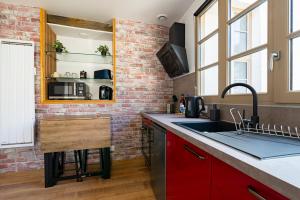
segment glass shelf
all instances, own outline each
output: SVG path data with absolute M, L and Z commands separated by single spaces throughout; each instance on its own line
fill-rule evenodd
M 87 63 L 106 64 L 112 64 L 112 56 L 103 56 L 98 54 L 94 54 L 76 53 L 58 53 L 54 51 L 46 51 L 46 54 L 52 56 L 53 58 L 55 54 L 56 55 L 56 59 L 57 61 L 72 62 Z
M 102 79 L 86 78 L 80 78 L 64 77 L 55 77 L 57 78 L 51 77 L 46 77 L 47 80 L 66 81 L 64 82 L 80 82 L 78 81 L 85 82 L 95 82 L 100 83 L 113 84 L 113 80 L 109 79 Z

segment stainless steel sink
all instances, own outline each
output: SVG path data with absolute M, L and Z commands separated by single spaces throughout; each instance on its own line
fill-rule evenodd
M 219 142 L 233 148 L 259 159 L 266 159 L 271 158 L 291 156 L 295 156 L 300 155 L 300 139 L 293 139 L 274 136 L 257 134 L 253 133 L 249 133 L 244 131 L 236 131 L 234 124 L 220 121 L 221 122 L 173 122 L 177 125 L 218 142 Z

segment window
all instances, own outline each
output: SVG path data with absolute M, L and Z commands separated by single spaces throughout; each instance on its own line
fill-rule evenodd
M 289 72 L 290 76 L 290 91 L 300 91 L 300 80 L 299 76 L 300 72 L 300 59 L 299 55 L 300 49 L 300 33 L 299 35 L 300 27 L 300 1 L 298 0 L 291 0 L 290 3 L 290 32 L 289 36 L 290 42 L 289 40 L 290 48 L 290 74 Z
M 264 50 L 242 57 L 236 59 L 231 61 L 230 64 L 230 70 L 232 71 L 230 75 L 230 83 L 237 83 L 238 81 L 242 83 L 246 83 L 249 84 L 256 89 L 256 91 L 263 93 L 267 93 L 267 51 L 265 48 Z M 231 90 L 232 95 L 233 94 L 241 94 L 249 92 L 248 90 L 237 89 L 235 90 Z M 240 63 L 246 63 L 247 71 L 242 71 Z M 244 77 L 246 72 L 246 77 L 244 78 L 245 80 L 238 79 L 235 77 Z
M 246 61 L 237 61 L 232 65 L 231 70 L 232 83 L 248 83 L 248 62 Z M 242 88 L 242 87 L 240 88 L 232 88 L 231 92 L 235 94 L 238 93 L 244 93 L 246 92 L 246 88 Z
M 203 5 L 196 14 L 198 36 L 197 45 L 197 66 L 199 90 L 199 94 L 206 96 L 206 102 L 212 103 L 216 103 L 224 101 L 228 103 L 243 103 L 252 101 L 248 89 L 236 87 L 230 90 L 230 95 L 225 100 L 221 100 L 218 94 L 224 88 L 228 85 L 234 83 L 246 83 L 254 87 L 258 93 L 260 101 L 267 104 L 280 103 L 300 103 L 300 58 L 299 54 L 300 50 L 300 0 L 226 0 L 222 1 L 215 1 Z
M 200 14 L 199 19 L 200 25 L 199 23 L 200 30 L 198 36 L 199 39 L 198 43 L 199 55 L 199 62 L 200 66 L 198 68 L 200 75 L 201 84 L 200 91 L 201 95 L 205 96 L 212 95 L 218 95 L 218 62 L 219 58 L 218 51 L 219 38 L 218 31 L 218 1 L 214 1 L 204 12 Z
M 251 85 L 260 93 L 267 93 L 267 50 L 268 18 L 267 1 L 262 1 L 258 3 L 251 5 L 249 0 L 230 0 L 230 13 L 235 15 L 228 20 L 229 38 L 230 42 L 228 47 L 229 49 L 228 65 L 230 73 L 229 74 L 229 83 L 235 83 L 239 81 L 244 83 L 245 80 L 236 79 L 236 77 L 243 76 L 245 72 L 240 70 L 242 66 L 238 65 L 242 62 L 247 64 L 246 83 Z M 236 88 L 231 90 L 231 94 L 243 94 L 249 91 L 242 88 Z M 244 5 L 253 6 L 248 8 Z
M 242 11 L 247 8 L 251 5 L 257 1 L 258 0 L 230 0 L 230 17 L 229 17 L 230 19 L 234 17 Z

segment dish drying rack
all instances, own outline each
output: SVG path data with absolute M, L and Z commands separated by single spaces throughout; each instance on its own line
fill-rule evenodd
M 276 136 L 281 137 L 287 138 L 298 139 L 300 140 L 300 133 L 298 132 L 298 128 L 297 126 L 292 128 L 288 125 L 286 128 L 282 125 L 281 124 L 279 130 L 275 123 L 272 127 L 270 124 L 264 124 L 264 122 L 261 126 L 258 124 L 255 125 L 255 128 L 252 127 L 251 128 L 249 122 L 246 126 L 243 119 L 243 118 L 239 110 L 235 108 L 231 108 L 230 111 L 231 116 L 233 119 L 235 125 L 236 131 L 237 131 L 241 133 L 250 133 L 262 135 Z M 237 114 L 240 121 L 239 123 L 234 114 L 235 110 Z

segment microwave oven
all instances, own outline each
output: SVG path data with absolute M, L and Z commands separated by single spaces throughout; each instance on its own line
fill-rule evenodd
M 83 100 L 87 98 L 87 87 L 85 83 L 81 82 L 51 82 L 49 83 L 48 84 L 48 99 L 51 100 Z

